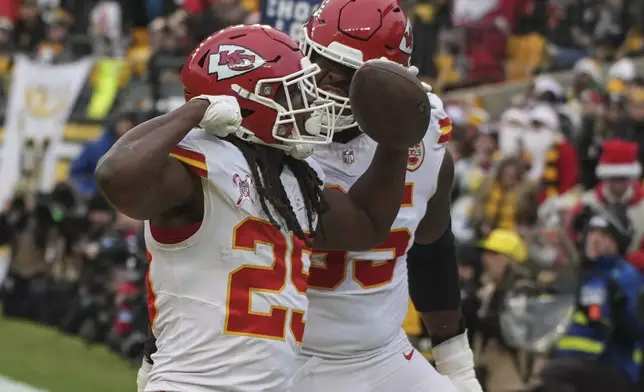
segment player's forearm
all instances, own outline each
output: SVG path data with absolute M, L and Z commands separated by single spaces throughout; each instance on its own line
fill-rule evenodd
M 199 123 L 208 105 L 207 101 L 196 100 L 187 103 L 174 111 L 145 122 L 139 125 L 120 138 L 100 161 L 96 170 L 96 178 L 103 191 L 106 188 L 123 190 L 133 188 L 146 188 L 150 182 L 156 181 L 161 173 L 171 150 L 175 146 Z
M 368 227 L 373 231 L 374 243 L 372 247 L 378 245 L 386 238 L 403 202 L 404 194 L 404 188 L 408 158 L 408 151 L 384 147 L 379 145 L 376 150 L 372 162 L 366 171 L 354 184 L 348 192 L 355 205 L 363 212 L 369 223 Z
M 362 251 L 374 248 L 384 241 L 388 234 L 402 202 L 404 194 L 404 186 L 408 152 L 381 148 L 377 148 L 375 156 L 369 168 L 355 183 L 346 194 L 336 189 L 325 189 L 325 197 L 329 206 L 328 211 L 319 217 L 318 232 L 313 241 L 313 248 L 320 250 L 343 250 Z
M 448 224 L 443 233 L 431 243 L 425 244 L 416 241 L 407 254 L 409 289 L 411 298 L 416 308 L 420 313 L 434 345 L 438 344 L 463 332 L 461 309 L 460 283 L 455 251 L 455 240 L 451 230 L 452 225 Z
M 459 334 L 464 333 L 461 325 L 462 319 L 461 308 L 458 309 L 428 312 L 421 313 L 421 317 L 431 339 L 433 345 L 435 346 Z

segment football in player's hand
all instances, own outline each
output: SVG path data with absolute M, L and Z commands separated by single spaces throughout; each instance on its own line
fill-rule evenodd
M 430 106 L 428 97 L 420 81 L 404 67 L 396 63 L 386 60 L 371 60 L 363 64 L 354 74 L 350 88 L 350 104 L 355 119 L 361 130 L 377 142 L 384 145 L 399 148 L 407 148 L 421 141 L 427 130 L 430 120 Z

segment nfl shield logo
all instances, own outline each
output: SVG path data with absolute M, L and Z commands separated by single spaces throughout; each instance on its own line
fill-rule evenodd
M 345 150 L 343 153 L 343 162 L 348 165 L 353 163 L 355 159 L 353 150 Z

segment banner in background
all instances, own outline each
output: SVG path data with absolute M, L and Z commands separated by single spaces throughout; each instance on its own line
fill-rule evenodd
M 260 13 L 261 17 L 261 24 L 269 25 L 285 32 L 298 41 L 301 35 L 301 29 L 308 19 L 321 3 L 321 0 L 262 0 Z
M 0 150 L 0 205 L 11 199 L 15 190 L 19 186 L 30 192 L 37 189 L 48 190 L 53 187 L 55 178 L 55 167 L 62 144 L 63 130 L 93 63 L 92 58 L 61 65 L 55 65 L 34 61 L 19 54 L 15 59 L 15 64 L 5 122 L 5 137 Z

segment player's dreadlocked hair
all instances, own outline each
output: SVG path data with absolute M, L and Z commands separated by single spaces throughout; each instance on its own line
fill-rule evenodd
M 284 163 L 293 173 L 296 178 L 304 200 L 308 221 L 308 232 L 311 233 L 308 237 L 299 223 L 280 178 L 281 171 L 271 167 L 271 162 L 266 153 L 268 147 L 253 143 L 246 142 L 234 136 L 229 136 L 224 139 L 233 144 L 240 150 L 247 161 L 255 181 L 255 187 L 259 195 L 259 199 L 262 209 L 274 226 L 280 227 L 268 207 L 267 200 L 273 206 L 286 223 L 288 230 L 293 232 L 296 236 L 310 246 L 311 244 L 309 237 L 315 236 L 315 231 L 313 227 L 313 212 L 319 215 L 325 213 L 329 208 L 321 188 L 322 182 L 315 171 L 303 160 L 299 160 L 287 155 Z

